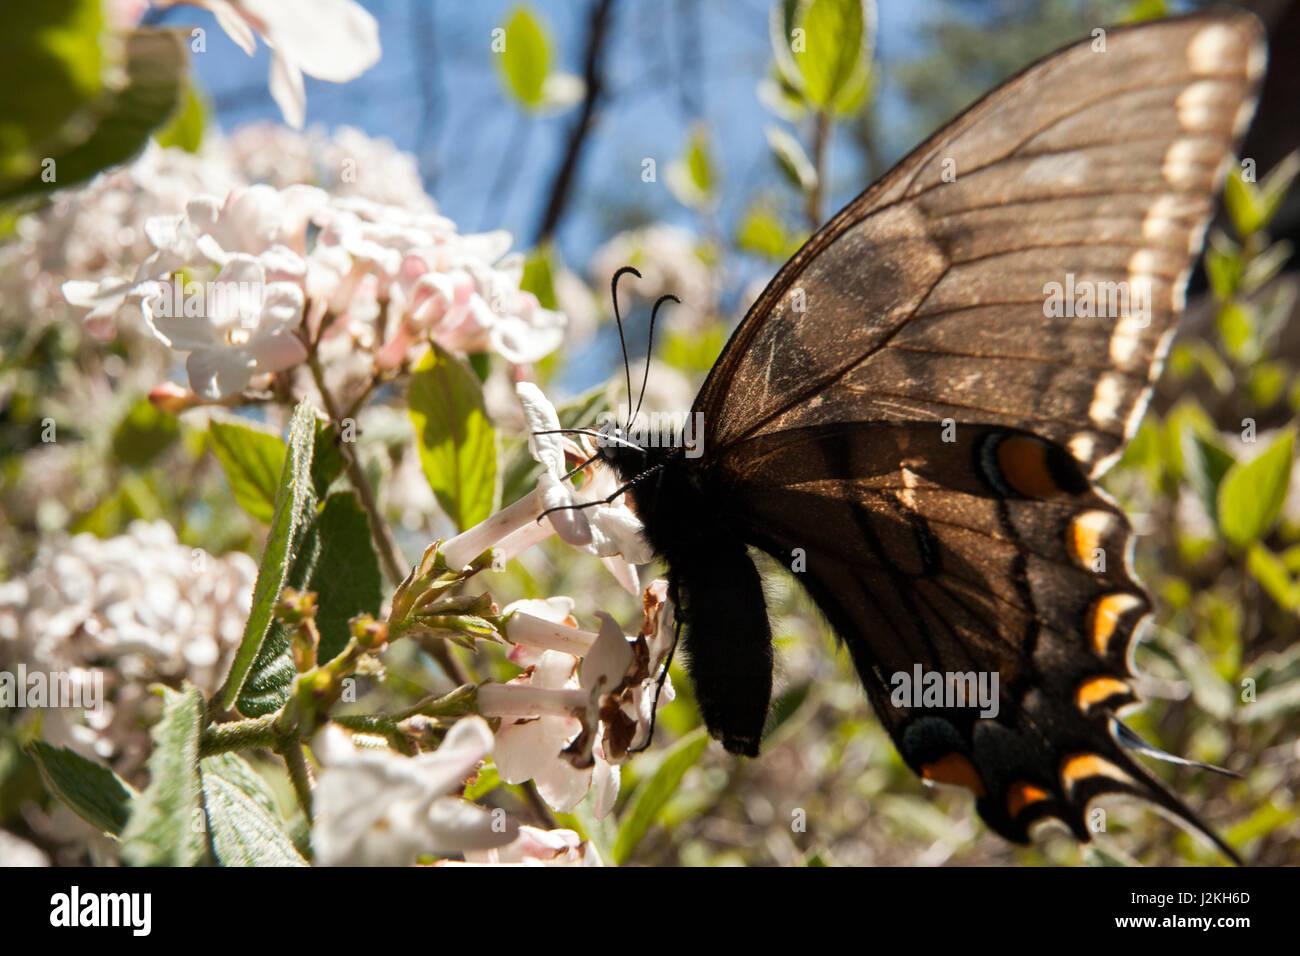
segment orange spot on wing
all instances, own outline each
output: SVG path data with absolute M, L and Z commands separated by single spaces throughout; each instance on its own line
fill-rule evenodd
M 981 778 L 973 763 L 966 757 L 957 753 L 951 753 L 921 768 L 921 776 L 926 779 L 938 783 L 950 784 L 962 786 L 970 790 L 978 797 L 983 797 L 985 792 Z
M 1142 602 L 1132 594 L 1117 592 L 1101 596 L 1093 603 L 1088 619 L 1088 629 L 1093 646 L 1099 655 L 1106 655 L 1121 618 L 1126 613 L 1139 607 Z
M 1098 510 L 1089 510 L 1076 515 L 1069 523 L 1066 538 L 1067 548 L 1075 562 L 1085 569 L 1092 569 L 1098 549 L 1104 551 L 1104 538 L 1113 528 L 1115 520 L 1111 514 Z
M 1101 676 L 1087 680 L 1080 685 L 1076 692 L 1076 701 L 1081 710 L 1086 711 L 1092 706 L 1117 695 L 1131 696 L 1131 690 L 1128 684 L 1121 680 L 1106 676 Z
M 1098 755 L 1089 753 L 1080 753 L 1068 757 L 1063 761 L 1061 772 L 1063 782 L 1067 791 L 1085 779 L 1101 776 L 1123 781 L 1131 779 L 1124 771 Z
M 1046 791 L 1039 787 L 1024 781 L 1019 781 L 1008 788 L 1006 800 L 1008 813 L 1013 820 L 1029 805 L 1049 799 L 1049 795 Z
M 1003 480 L 1017 492 L 1027 497 L 1036 498 L 1046 497 L 1060 493 L 1062 489 L 1053 477 L 1048 466 L 1047 445 L 1030 438 L 1012 435 L 1002 439 L 996 446 L 996 457 Z

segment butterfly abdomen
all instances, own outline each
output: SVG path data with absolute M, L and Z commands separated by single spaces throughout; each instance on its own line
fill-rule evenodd
M 650 544 L 668 566 L 670 590 L 682 628 L 682 644 L 700 712 L 711 734 L 733 753 L 756 757 L 770 702 L 773 666 L 771 635 L 761 581 L 737 525 L 727 519 L 731 495 L 725 483 L 719 482 L 702 459 L 687 458 L 681 447 L 660 447 L 639 450 L 623 447 L 606 448 L 606 458 L 630 486 L 628 492 Z

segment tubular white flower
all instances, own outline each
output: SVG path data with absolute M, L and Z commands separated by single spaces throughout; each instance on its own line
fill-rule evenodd
M 472 715 L 456 722 L 437 751 L 407 758 L 386 749 L 357 748 L 338 727 L 330 725 L 317 738 L 314 749 L 323 765 L 315 791 L 316 817 L 311 835 L 317 861 L 324 865 L 409 865 L 422 855 L 441 856 L 507 845 L 515 839 L 518 827 L 511 821 L 505 827 L 495 826 L 490 812 L 453 796 L 493 748 L 493 737 L 485 721 Z
M 639 592 L 635 566 L 652 560 L 653 552 L 642 533 L 642 524 L 620 495 L 605 503 L 618 486 L 610 468 L 589 467 L 589 481 L 579 490 L 566 479 L 568 453 L 585 456 L 585 450 L 558 433 L 560 423 L 554 407 L 535 384 L 522 381 L 515 386 L 529 431 L 528 443 L 531 456 L 546 468 L 533 492 L 443 545 L 442 553 L 449 567 L 460 568 L 492 546 L 498 549 L 498 561 L 502 563 L 554 533 L 567 543 L 606 560 L 618 580 L 632 593 Z

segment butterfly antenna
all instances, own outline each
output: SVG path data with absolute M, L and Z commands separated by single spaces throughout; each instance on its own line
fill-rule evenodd
M 601 454 L 598 452 L 588 458 L 580 464 L 565 474 L 560 480 L 565 481 L 571 479 L 581 472 L 588 466 L 601 458 Z
M 561 428 L 557 429 L 539 430 L 530 433 L 534 435 L 561 434 L 580 434 L 600 440 L 608 441 L 644 452 L 644 448 L 636 443 L 628 441 L 602 430 L 586 428 Z
M 605 498 L 585 502 L 578 504 L 562 505 L 546 509 L 538 515 L 536 521 L 539 522 L 551 513 L 566 510 L 583 510 L 600 505 L 609 504 L 634 485 L 663 469 L 664 464 L 660 463 L 653 466 L 630 479 Z
M 648 381 L 649 364 L 653 348 L 653 337 L 657 312 L 664 302 L 670 300 L 681 305 L 681 300 L 675 295 L 670 293 L 661 296 L 653 306 L 650 318 L 648 341 L 643 380 L 635 410 L 632 415 L 629 424 L 636 421 L 643 401 Z
M 621 319 L 618 298 L 618 281 L 624 275 L 629 273 L 640 279 L 642 274 L 631 265 L 621 267 L 616 271 L 611 280 L 611 293 L 614 315 L 621 345 L 625 369 L 628 399 L 630 404 L 631 398 L 630 367 L 628 348 Z

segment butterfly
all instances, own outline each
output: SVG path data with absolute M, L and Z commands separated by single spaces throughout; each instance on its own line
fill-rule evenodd
M 1020 844 L 1045 820 L 1061 821 L 1083 842 L 1092 836 L 1085 816 L 1094 797 L 1118 793 L 1144 798 L 1236 859 L 1235 852 L 1131 755 L 1159 754 L 1116 719 L 1136 701 L 1131 660 L 1136 631 L 1153 606 L 1131 570 L 1132 533 L 1124 513 L 1094 482 L 1121 454 L 1140 420 L 1166 351 L 1221 180 L 1251 116 L 1266 57 L 1262 30 L 1252 15 L 1195 15 L 1113 29 L 1047 56 L 998 87 L 927 140 L 818 230 L 770 282 L 731 336 L 692 406 L 703 425 L 702 443 L 688 454 L 677 433 L 634 442 L 618 429 L 598 452 L 616 472 L 668 574 L 689 672 L 706 727 L 734 754 L 757 755 L 774 684 L 772 634 L 753 548 L 791 568 L 847 649 L 872 705 L 907 765 L 926 781 L 966 786 L 990 829 Z M 995 707 L 972 708 L 964 678 L 997 678 Z M 905 674 L 932 689 L 939 674 L 941 694 L 898 693 Z

